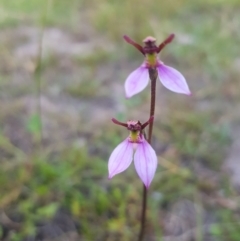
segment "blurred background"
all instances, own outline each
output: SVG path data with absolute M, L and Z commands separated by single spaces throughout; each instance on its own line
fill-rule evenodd
M 147 232 L 146 241 L 240 241 L 240 204 L 239 200 L 240 184 L 240 83 L 239 79 L 240 71 L 240 0 L 180 0 L 176 1 L 132 0 L 1 0 L 0 5 L 0 185 L 0 236 L 2 241 L 69 240 L 97 240 L 102 241 L 135 240 L 139 229 L 142 185 L 132 165 L 128 170 L 109 181 L 107 167 L 108 158 L 114 147 L 129 135 L 127 131 L 111 122 L 112 116 L 124 122 L 130 119 L 138 119 L 143 122 L 148 119 L 150 88 L 126 101 L 123 87 L 126 77 L 143 62 L 143 57 L 136 49 L 124 42 L 122 36 L 126 34 L 140 43 L 146 36 L 153 35 L 160 44 L 171 32 L 176 34 L 175 40 L 162 51 L 161 58 L 164 63 L 177 69 L 186 77 L 193 96 L 178 95 L 167 90 L 158 81 L 157 86 L 157 98 L 153 145 L 158 156 L 159 166 L 149 192 Z

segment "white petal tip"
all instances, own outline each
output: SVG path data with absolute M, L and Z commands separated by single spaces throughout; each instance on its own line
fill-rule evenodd
M 192 96 L 192 94 L 189 90 L 189 92 L 185 92 L 181 93 L 184 94 L 188 96 Z

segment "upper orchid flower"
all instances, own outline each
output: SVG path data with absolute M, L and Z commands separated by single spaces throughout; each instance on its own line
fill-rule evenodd
M 127 79 L 125 83 L 125 87 L 126 97 L 129 98 L 138 93 L 142 91 L 147 85 L 149 81 L 149 76 L 148 69 L 156 69 L 158 73 L 158 76 L 163 85 L 170 90 L 174 92 L 190 95 L 191 93 L 184 77 L 180 72 L 173 68 L 166 65 L 158 59 L 157 54 L 168 44 L 173 40 L 175 34 L 171 34 L 169 37 L 158 46 L 156 46 L 156 39 L 152 37 L 148 37 L 143 40 L 144 46 L 142 46 L 135 42 L 127 36 L 125 34 L 124 38 L 128 43 L 132 45 L 136 48 L 145 56 L 145 60 L 142 65 L 130 74 Z
M 119 144 L 113 151 L 109 159 L 108 166 L 109 174 L 109 178 L 111 178 L 117 174 L 122 172 L 126 170 L 130 165 L 133 159 L 134 160 L 135 168 L 140 178 L 148 189 L 152 180 L 155 174 L 157 166 L 157 157 L 155 152 L 149 143 L 145 140 L 143 130 L 149 123 L 153 121 L 153 117 L 151 117 L 146 123 L 142 124 L 138 121 L 129 121 L 125 123 L 120 122 L 113 118 L 112 121 L 116 124 L 126 127 L 130 132 L 129 137 Z

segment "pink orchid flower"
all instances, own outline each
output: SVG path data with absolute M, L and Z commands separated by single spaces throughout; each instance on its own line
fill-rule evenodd
M 123 123 L 113 118 L 112 121 L 116 124 L 126 127 L 130 132 L 129 137 L 119 144 L 113 151 L 109 159 L 108 165 L 109 175 L 109 179 L 110 179 L 117 174 L 122 172 L 126 170 L 130 165 L 133 159 L 135 166 L 135 168 L 140 178 L 147 188 L 149 187 L 152 180 L 155 174 L 157 166 L 157 158 L 156 154 L 154 150 L 149 143 L 145 140 L 143 130 L 149 123 L 153 121 L 153 115 L 146 123 L 142 124 L 138 121 L 128 121 L 127 123 Z
M 138 93 L 142 91 L 148 85 L 149 79 L 149 74 L 148 70 L 151 68 L 157 70 L 159 79 L 166 88 L 174 92 L 190 95 L 191 93 L 189 89 L 188 85 L 184 77 L 180 72 L 173 68 L 164 64 L 163 62 L 158 59 L 157 54 L 168 44 L 173 40 L 175 34 L 171 34 L 169 37 L 158 46 L 156 46 L 156 39 L 152 37 L 148 37 L 142 41 L 146 45 L 142 46 L 135 42 L 126 35 L 124 37 L 125 41 L 132 45 L 136 48 L 145 56 L 145 60 L 142 65 L 130 74 L 127 79 L 125 83 L 125 87 L 126 97 L 129 98 Z

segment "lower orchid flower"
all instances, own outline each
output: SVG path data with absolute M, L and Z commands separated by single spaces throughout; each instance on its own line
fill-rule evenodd
M 125 83 L 125 87 L 126 97 L 129 98 L 138 93 L 142 91 L 148 85 L 149 79 L 149 69 L 156 69 L 160 80 L 163 85 L 168 89 L 174 92 L 190 95 L 191 93 L 189 89 L 188 85 L 184 77 L 180 72 L 173 68 L 164 64 L 163 62 L 158 59 L 157 54 L 168 44 L 173 40 L 175 34 L 171 34 L 165 41 L 158 46 L 155 45 L 156 39 L 152 37 L 148 37 L 143 40 L 145 46 L 142 46 L 135 42 L 127 36 L 124 36 L 124 38 L 128 43 L 132 45 L 136 48 L 145 56 L 145 60 L 143 64 L 129 75 Z
M 153 115 L 146 123 L 142 124 L 138 121 L 129 121 L 125 123 L 120 122 L 113 118 L 112 121 L 116 124 L 126 127 L 130 131 L 130 135 L 114 149 L 109 159 L 108 165 L 109 175 L 109 179 L 110 179 L 117 174 L 122 172 L 126 170 L 130 165 L 133 160 L 134 162 L 135 168 L 140 178 L 144 184 L 148 189 L 154 176 L 157 166 L 157 156 L 154 150 L 151 146 L 146 140 L 143 133 L 144 129 L 147 125 L 153 121 Z

